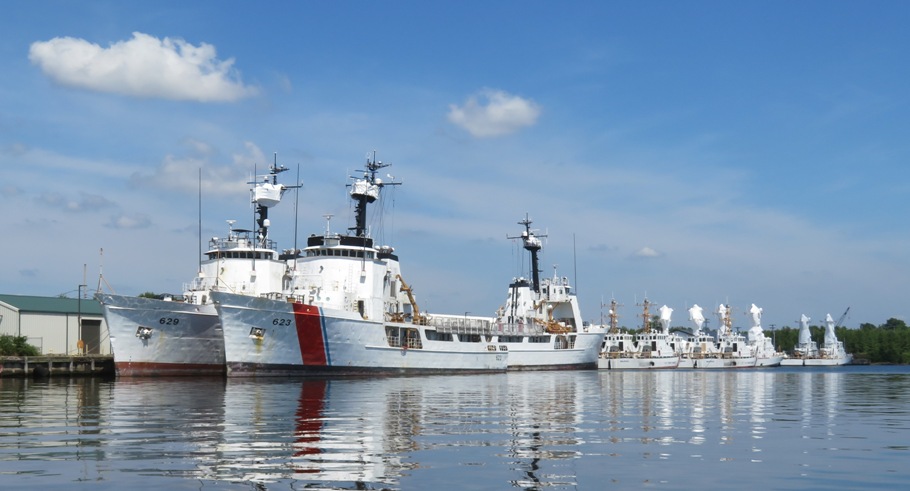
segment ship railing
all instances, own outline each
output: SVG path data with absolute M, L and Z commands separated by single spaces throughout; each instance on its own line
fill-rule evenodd
M 600 353 L 601 357 L 606 358 L 612 358 L 614 359 L 622 357 L 623 352 L 619 350 L 618 346 L 613 345 L 606 348 L 606 350 Z
M 273 297 L 272 293 L 263 293 L 257 292 L 254 283 L 245 281 L 226 284 L 222 282 L 218 282 L 214 285 L 210 283 L 204 278 L 198 278 L 190 282 L 183 285 L 184 292 L 197 292 L 189 296 L 195 297 L 197 295 L 208 297 L 208 291 L 217 291 L 243 294 L 264 296 L 269 295 L 269 299 Z M 197 303 L 194 299 L 190 303 Z M 280 297 L 281 293 L 274 296 Z
M 603 352 L 600 354 L 602 358 L 617 359 L 636 359 L 640 358 L 639 353 L 635 352 L 625 351 L 611 351 L 607 352 Z M 574 347 L 574 343 L 572 343 L 572 347 Z
M 229 284 L 224 281 L 217 278 L 207 277 L 195 277 L 192 281 L 183 284 L 183 291 L 188 292 L 197 292 L 222 291 L 232 293 L 241 293 L 255 291 L 253 283 L 248 281 L 233 282 Z
M 427 318 L 427 325 L 434 328 L 441 333 L 468 334 L 492 334 L 491 321 L 488 319 L 468 318 L 459 316 L 448 316 L 432 315 Z
M 191 282 L 183 284 L 183 291 L 201 291 L 208 290 L 209 282 L 209 278 L 205 277 L 195 277 Z
M 489 319 L 465 318 L 457 316 L 434 316 L 428 319 L 428 325 L 435 328 L 441 333 L 497 335 L 542 335 L 547 333 L 545 326 L 535 323 L 514 322 L 510 323 L 495 321 Z
M 272 250 L 277 250 L 277 243 L 271 239 L 265 239 L 264 241 L 254 240 L 250 233 L 233 233 L 230 237 L 222 238 L 212 238 L 209 242 L 209 250 L 230 250 L 243 249 L 264 248 Z
M 495 334 L 510 335 L 542 335 L 547 333 L 545 325 L 534 322 L 524 323 L 526 322 L 495 322 L 493 325 L 493 330 Z

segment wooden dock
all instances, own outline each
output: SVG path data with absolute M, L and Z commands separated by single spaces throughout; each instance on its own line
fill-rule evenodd
M 15 377 L 33 377 L 40 378 L 66 376 L 111 376 L 115 375 L 113 357 L 109 355 L 84 355 L 76 356 L 54 355 L 46 355 L 42 356 L 0 356 L 0 378 Z

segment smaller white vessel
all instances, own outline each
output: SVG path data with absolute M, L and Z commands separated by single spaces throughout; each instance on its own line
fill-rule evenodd
M 617 370 L 670 369 L 677 368 L 680 361 L 680 356 L 670 344 L 669 328 L 673 309 L 664 304 L 659 310 L 659 317 L 662 329 L 658 331 L 650 329 L 650 310 L 651 303 L 646 299 L 642 302 L 643 311 L 642 315 L 643 321 L 642 331 L 638 335 L 633 343 L 631 334 L 619 332 L 616 326 L 616 303 L 614 299 L 611 303 L 610 316 L 610 329 L 604 336 L 597 368 Z
M 702 344 L 706 345 L 713 344 L 713 339 L 709 336 L 704 335 L 701 331 L 706 320 L 703 314 L 703 308 L 695 304 L 688 309 L 689 319 L 693 325 L 693 334 L 689 335 L 683 336 L 678 333 L 671 335 L 670 342 L 675 351 L 680 357 L 679 368 L 694 368 L 696 358 L 702 358 Z
M 784 353 L 780 352 L 776 350 L 772 339 L 766 336 L 763 331 L 761 324 L 761 318 L 763 309 L 757 306 L 753 303 L 749 312 L 752 318 L 752 325 L 748 332 L 748 343 L 752 348 L 756 355 L 756 367 L 768 367 L 779 366 L 784 358 Z
M 609 319 L 609 324 L 602 343 L 598 361 L 598 368 L 605 369 L 612 369 L 614 366 L 613 360 L 618 360 L 624 357 L 629 357 L 628 353 L 635 350 L 634 335 L 628 332 L 621 331 L 618 326 L 618 314 L 617 310 L 620 305 L 612 298 L 608 315 Z M 619 362 L 615 363 L 618 368 Z
M 717 332 L 717 341 L 712 345 L 707 341 L 711 339 L 708 335 L 706 339 L 697 339 L 700 356 L 693 356 L 693 368 L 751 368 L 756 366 L 757 358 L 744 336 L 732 331 L 732 308 L 728 305 L 720 304 L 716 312 L 720 325 Z
M 852 363 L 853 355 L 846 352 L 843 343 L 837 339 L 835 329 L 846 316 L 849 311 L 849 307 L 836 323 L 829 313 L 826 317 L 826 327 L 823 344 L 820 349 L 812 339 L 808 323 L 810 318 L 803 313 L 801 316 L 798 342 L 791 356 L 784 358 L 781 363 L 782 366 L 838 366 Z

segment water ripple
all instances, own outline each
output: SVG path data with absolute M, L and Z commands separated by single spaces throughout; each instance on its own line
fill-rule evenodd
M 699 485 L 728 489 L 731 482 L 762 482 L 771 489 L 895 489 L 910 479 L 905 465 L 910 417 L 910 370 L 898 368 L 887 371 L 859 367 L 836 370 L 676 371 L 653 373 L 599 371 L 518 373 L 472 376 L 320 380 L 116 380 L 80 379 L 43 381 L 0 379 L 0 474 L 32 488 L 89 485 L 94 489 L 300 489 L 422 489 L 457 482 L 459 489 L 653 487 L 690 490 L 696 477 Z

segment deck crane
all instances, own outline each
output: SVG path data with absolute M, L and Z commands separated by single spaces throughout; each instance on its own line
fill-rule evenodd
M 412 323 L 415 324 L 426 325 L 427 321 L 426 317 L 421 315 L 418 305 L 414 297 L 412 289 L 405 281 L 400 274 L 396 275 L 400 283 L 400 291 L 405 292 L 412 307 L 413 311 L 413 316 Z

